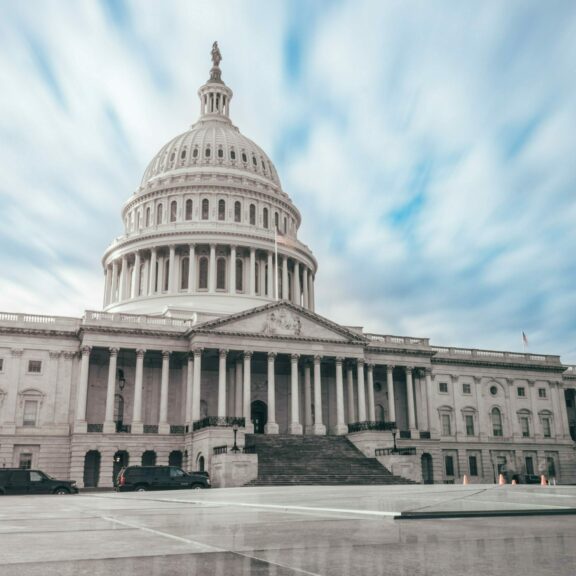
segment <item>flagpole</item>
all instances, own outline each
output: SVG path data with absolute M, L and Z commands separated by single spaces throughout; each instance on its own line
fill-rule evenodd
M 275 225 L 274 230 L 274 250 L 275 254 L 274 277 L 274 284 L 275 296 L 275 300 L 278 301 L 278 257 L 277 234 L 277 229 Z

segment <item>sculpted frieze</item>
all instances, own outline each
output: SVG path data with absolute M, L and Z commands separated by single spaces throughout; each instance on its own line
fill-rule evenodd
M 279 310 L 275 310 L 268 313 L 265 321 L 264 332 L 267 335 L 287 335 L 300 336 L 302 331 L 301 321 L 299 317 L 288 310 L 282 309 Z

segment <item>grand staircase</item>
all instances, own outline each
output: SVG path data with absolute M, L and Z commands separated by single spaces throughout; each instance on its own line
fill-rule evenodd
M 251 486 L 292 485 L 357 485 L 414 484 L 412 481 L 393 475 L 374 458 L 368 458 L 344 437 L 338 436 L 254 435 L 246 435 L 245 442 L 246 447 L 253 447 L 258 457 L 258 477 L 246 485 Z

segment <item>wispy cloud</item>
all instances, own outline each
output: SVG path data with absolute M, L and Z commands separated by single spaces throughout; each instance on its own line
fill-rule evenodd
M 301 236 L 318 258 L 317 296 L 319 312 L 345 324 L 362 325 L 372 331 L 429 336 L 438 344 L 521 350 L 520 330 L 526 331 L 535 350 L 562 354 L 565 361 L 576 362 L 576 165 L 573 160 L 576 141 L 576 7 L 572 1 L 404 2 L 368 0 L 316 2 L 172 1 L 167 2 L 31 0 L 23 3 L 3 2 L 0 29 L 0 221 L 1 309 L 80 315 L 82 309 L 100 307 L 102 287 L 101 255 L 111 239 L 121 233 L 120 207 L 138 185 L 146 164 L 165 142 L 197 118 L 196 88 L 208 78 L 210 44 L 217 38 L 222 46 L 224 78 L 236 93 L 232 105 L 233 122 L 273 156 L 285 188 L 303 213 Z

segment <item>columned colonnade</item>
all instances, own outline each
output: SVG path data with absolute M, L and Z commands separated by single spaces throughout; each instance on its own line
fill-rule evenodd
M 365 363 L 363 358 L 324 357 L 287 353 L 290 360 L 290 405 L 288 419 L 288 434 L 327 434 L 327 423 L 323 416 L 323 375 L 322 362 L 333 363 L 335 375 L 334 386 L 336 411 L 331 433 L 344 434 L 348 432 L 348 424 L 377 420 L 374 396 L 374 363 Z M 218 349 L 217 413 L 209 415 L 224 418 L 231 416 L 246 418 L 246 431 L 253 431 L 251 420 L 252 390 L 252 350 L 234 350 L 235 358 L 230 362 L 228 349 Z M 202 375 L 203 348 L 197 347 L 187 354 L 185 386 L 185 418 L 190 430 L 193 423 L 201 419 Z M 134 382 L 134 397 L 132 411 L 131 434 L 144 433 L 143 410 L 143 390 L 145 349 L 137 349 Z M 114 433 L 116 429 L 114 418 L 118 348 L 113 346 L 109 351 L 109 360 L 103 433 Z M 75 430 L 82 431 L 86 426 L 89 361 L 92 347 L 83 345 L 77 398 Z M 276 408 L 276 352 L 259 351 L 267 355 L 267 396 L 268 420 L 265 432 L 272 435 L 279 432 Z M 170 434 L 168 414 L 170 350 L 161 350 L 162 358 L 158 434 Z M 414 393 L 413 368 L 405 365 L 408 429 L 417 430 L 416 401 Z M 395 385 L 393 375 L 394 365 L 386 365 L 386 381 L 388 404 L 388 422 L 396 422 Z M 426 425 L 430 426 L 430 405 L 428 399 L 432 388 L 431 370 L 425 369 L 426 390 L 422 392 L 418 401 L 423 402 Z M 344 372 L 346 372 L 346 396 L 347 412 L 345 408 Z M 303 399 L 300 383 L 303 374 Z M 420 429 L 424 423 L 418 422 Z
M 104 307 L 140 297 L 168 294 L 243 294 L 274 299 L 277 291 L 279 299 L 288 301 L 314 311 L 314 279 L 313 270 L 298 260 L 279 252 L 277 266 L 278 272 L 277 285 L 274 284 L 275 255 L 273 251 L 233 245 L 209 244 L 174 244 L 156 248 L 144 249 L 122 255 L 107 264 L 106 269 Z

